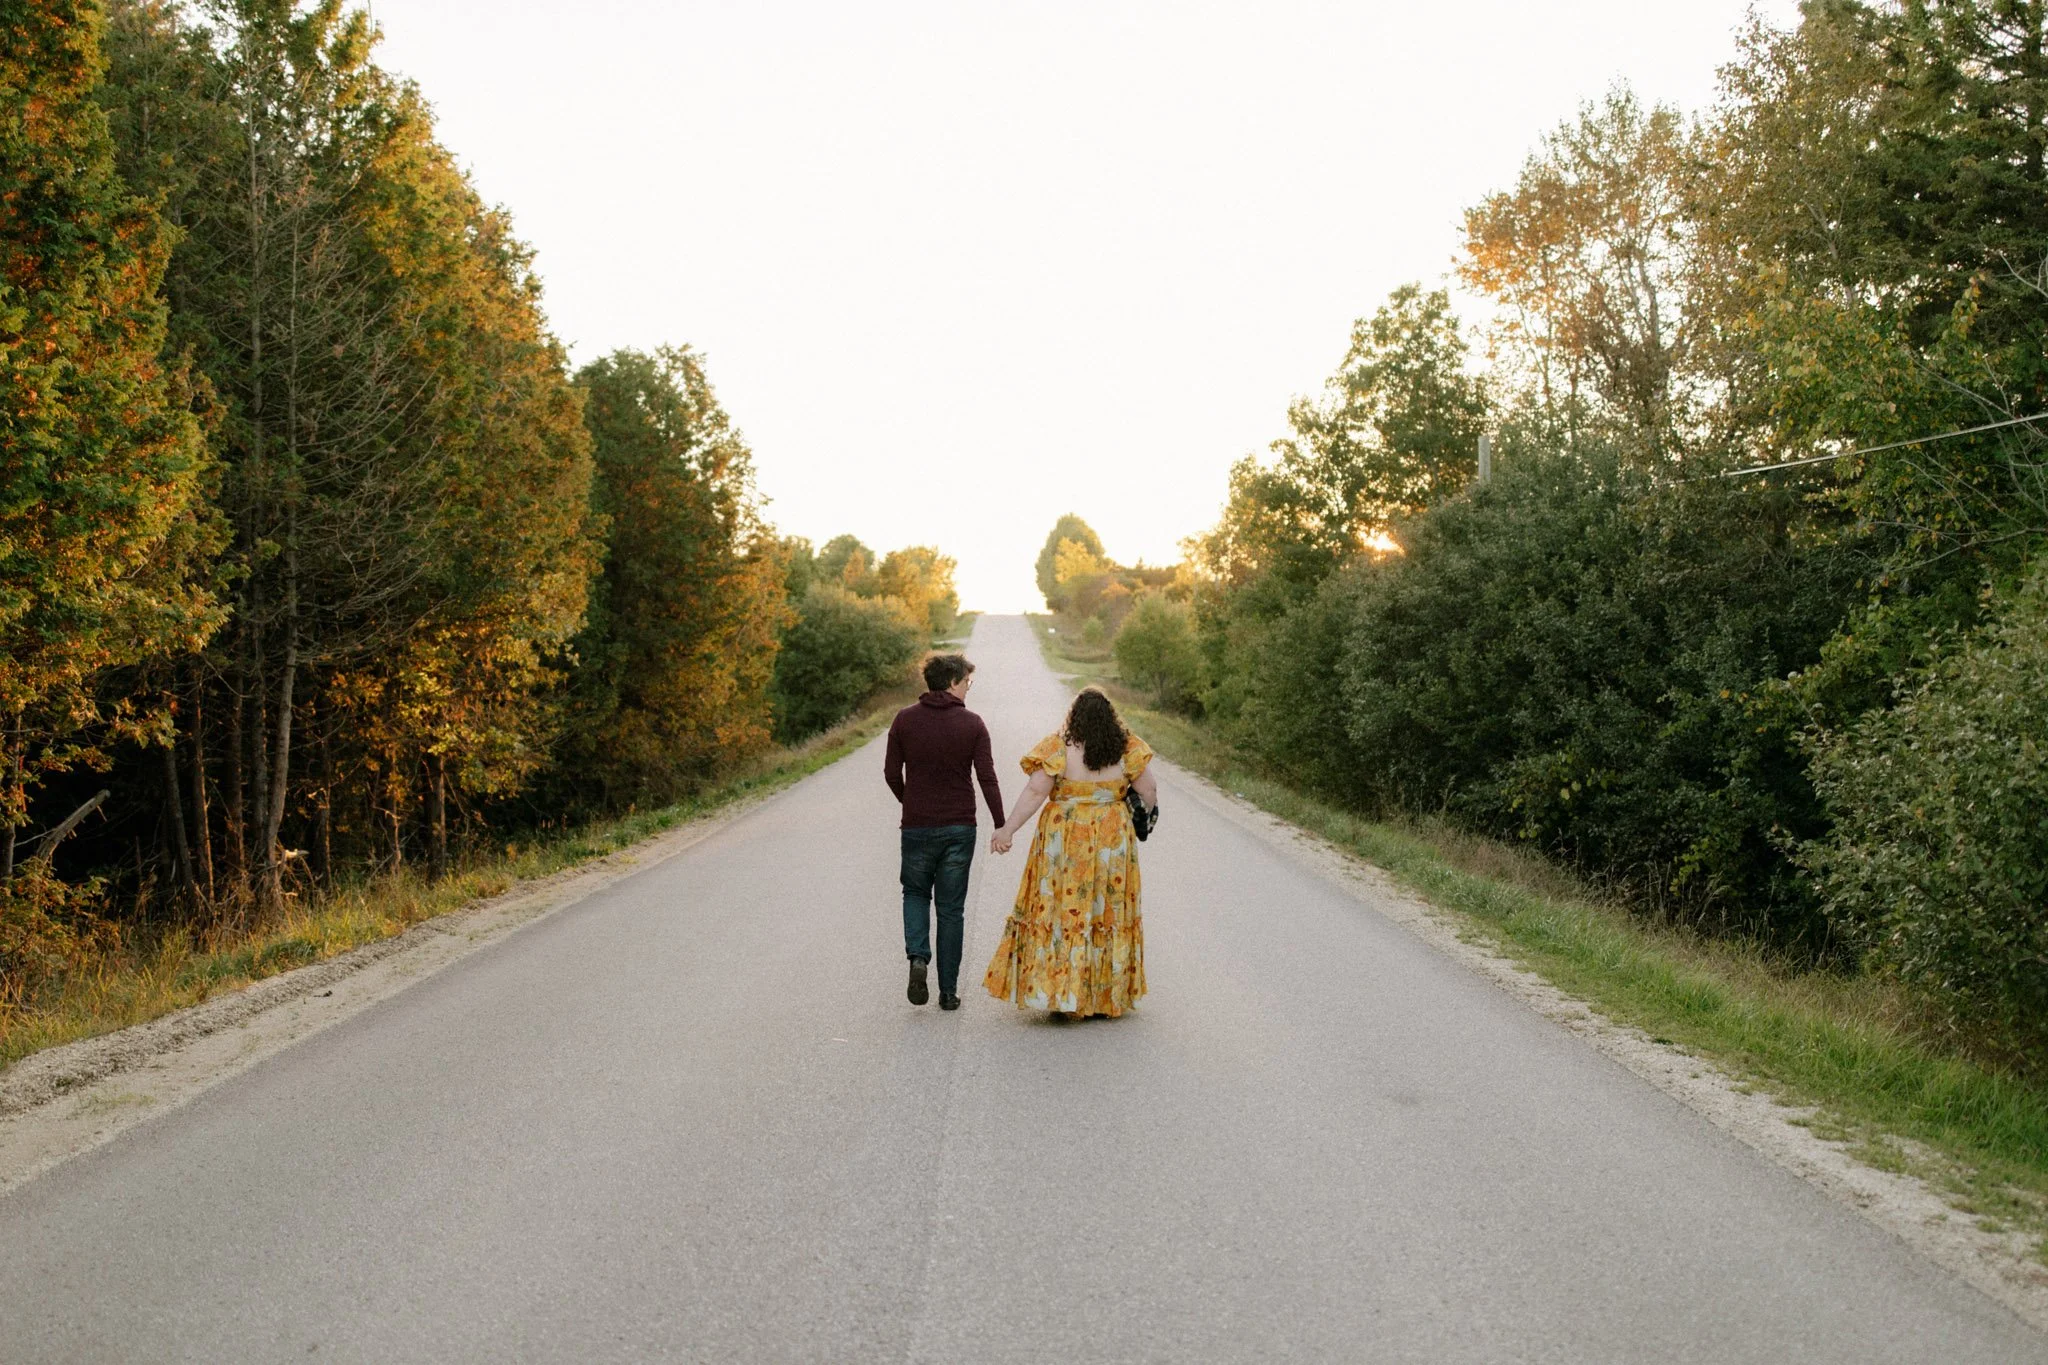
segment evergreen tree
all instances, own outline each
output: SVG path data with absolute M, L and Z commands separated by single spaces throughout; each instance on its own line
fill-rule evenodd
M 699 357 L 687 348 L 664 348 L 651 355 L 625 349 L 590 364 L 579 373 L 596 460 L 596 506 L 607 523 L 603 576 L 594 592 L 588 625 L 577 639 L 574 724 L 564 762 L 565 778 L 611 806 L 671 799 L 762 747 L 770 736 L 769 693 L 780 627 L 784 624 L 783 561 L 760 523 L 749 449 L 716 399 Z
M 431 519 L 417 529 L 432 545 L 416 585 L 390 614 L 415 624 L 402 649 L 376 661 L 389 705 L 375 719 L 396 722 L 385 735 L 388 771 L 415 775 L 424 801 L 431 865 L 436 874 L 446 868 L 449 787 L 477 796 L 502 795 L 546 762 L 554 726 L 554 659 L 583 622 L 589 584 L 596 569 L 590 440 L 560 346 L 545 331 L 528 250 L 513 237 L 504 216 L 487 208 L 433 137 L 430 116 L 414 91 L 401 86 L 389 95 L 395 118 L 364 181 L 363 238 L 385 296 L 395 346 L 424 400 L 412 463 L 435 472 Z M 354 717 L 338 709 L 327 718 L 331 729 L 353 729 Z

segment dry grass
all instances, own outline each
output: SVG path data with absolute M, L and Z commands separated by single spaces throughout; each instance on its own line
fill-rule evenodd
M 1659 951 L 1680 966 L 1708 972 L 1742 992 L 1788 1008 L 1820 1012 L 1832 1018 L 1933 1044 L 1922 1012 L 1896 983 L 1866 974 L 1818 969 L 1773 953 L 1755 941 L 1704 934 L 1691 927 L 1645 920 L 1626 904 L 1537 852 L 1463 830 L 1439 819 L 1403 817 L 1381 823 L 1423 844 L 1447 866 L 1472 876 L 1511 885 L 1542 899 L 1579 904 L 1625 924 L 1635 933 L 1655 942 Z
M 268 919 L 102 936 L 29 997 L 0 1006 L 0 1069 L 40 1049 L 142 1023 L 273 975 L 399 934 L 416 924 L 508 890 L 520 883 L 614 852 L 744 798 L 778 790 L 829 764 L 872 738 L 910 695 L 908 688 L 878 696 L 855 718 L 800 745 L 771 751 L 721 784 L 675 805 L 598 821 L 472 858 L 436 884 L 409 870 L 345 883 L 318 898 L 293 899 L 281 913 Z

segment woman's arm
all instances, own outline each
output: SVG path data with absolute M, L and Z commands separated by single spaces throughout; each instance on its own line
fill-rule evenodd
M 1131 785 L 1138 793 L 1148 809 L 1156 811 L 1158 805 L 1157 782 L 1149 766 L 1133 780 Z
M 1015 833 L 1041 806 L 1051 791 L 1054 781 L 1052 776 L 1041 771 L 1033 774 L 1027 786 L 1019 796 L 1005 824 L 993 833 L 990 850 L 995 853 L 1006 853 L 1011 848 Z

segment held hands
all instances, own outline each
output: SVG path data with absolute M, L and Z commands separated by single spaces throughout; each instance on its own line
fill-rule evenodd
M 997 828 L 992 835 L 990 846 L 991 852 L 995 854 L 1005 854 L 1009 852 L 1013 843 L 1013 835 L 1005 828 Z

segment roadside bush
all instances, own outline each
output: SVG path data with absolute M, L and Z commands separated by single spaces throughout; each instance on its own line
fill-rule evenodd
M 96 880 L 82 885 L 69 884 L 52 875 L 45 864 L 30 859 L 0 890 L 0 1014 L 33 993 L 40 984 L 61 974 L 112 940 L 111 928 L 91 914 L 102 887 Z
M 1242 721 L 1265 753 L 1291 771 L 1319 764 L 1341 796 L 1368 806 L 1446 811 L 1490 832 L 1521 837 L 1587 870 L 1627 883 L 1693 920 L 1816 948 L 1826 929 L 1781 845 L 1822 832 L 1824 817 L 1802 767 L 1793 715 L 1776 681 L 1817 657 L 1848 596 L 1845 571 L 1818 540 L 1792 535 L 1795 508 L 1770 491 L 1710 482 L 1653 490 L 1612 457 L 1520 452 L 1494 481 L 1405 525 L 1406 555 L 1356 564 L 1326 582 L 1312 603 L 1294 609 L 1268 639 L 1268 664 L 1300 678 L 1335 677 L 1343 740 L 1276 675 L 1250 691 Z
M 1991 1027 L 2020 1042 L 2048 1039 L 2048 563 L 2043 563 L 2000 607 L 1994 620 L 1939 662 L 1892 709 L 1872 712 L 1852 727 L 1816 737 L 1812 743 L 1814 779 L 1836 822 L 1828 836 L 1807 845 L 1802 858 L 1820 884 L 1826 915 L 1871 961 L 1935 1002 L 1959 1025 Z
M 1112 646 L 1120 673 L 1126 681 L 1152 689 L 1161 708 L 1186 711 L 1195 707 L 1200 685 L 1201 658 L 1190 607 L 1155 593 L 1140 597 L 1129 613 Z
M 1346 705 L 1337 684 L 1351 630 L 1354 591 L 1369 565 L 1327 578 L 1313 595 L 1286 608 L 1271 583 L 1256 584 L 1208 623 L 1205 675 L 1210 684 L 1202 700 L 1232 737 L 1293 782 L 1333 799 L 1356 805 L 1375 804 L 1379 788 L 1361 759 L 1348 731 Z
M 830 582 L 814 585 L 798 606 L 798 619 L 788 628 L 777 656 L 772 693 L 778 740 L 788 744 L 831 727 L 881 688 L 903 681 L 926 642 L 929 623 L 913 615 L 899 600 L 886 597 L 862 597 Z

